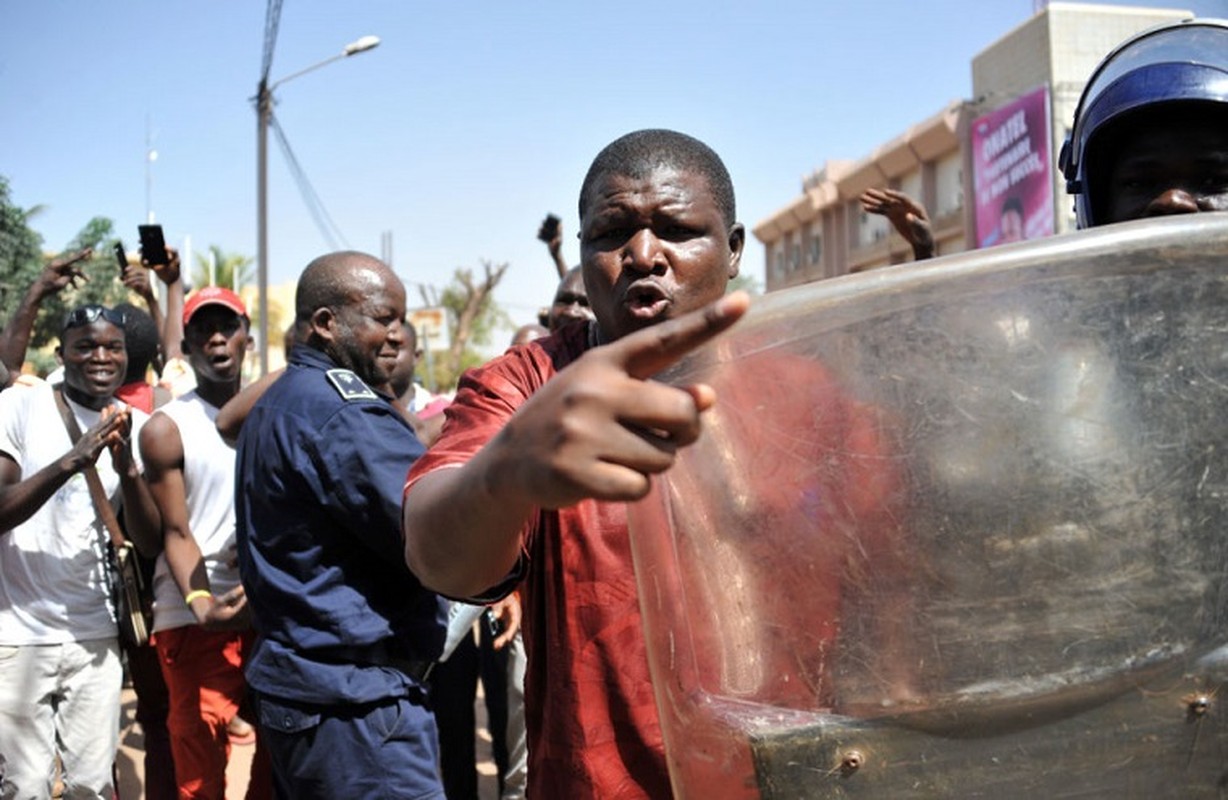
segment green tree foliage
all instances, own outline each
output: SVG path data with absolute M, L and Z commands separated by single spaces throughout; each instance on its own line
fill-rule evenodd
M 194 289 L 212 285 L 231 289 L 242 294 L 242 288 L 253 284 L 255 280 L 252 257 L 238 253 L 228 252 L 214 243 L 204 253 L 198 252 L 194 254 L 190 285 Z M 273 297 L 269 299 L 269 332 L 271 348 L 279 348 L 282 341 L 282 333 L 288 325 L 290 316 Z M 248 302 L 248 312 L 252 331 L 260 330 L 260 311 L 258 302 Z M 248 358 L 245 367 L 251 369 L 257 364 L 257 358 Z M 212 281 L 210 274 L 212 262 Z
M 31 350 L 27 357 L 34 358 L 34 352 L 57 339 L 61 322 L 67 310 L 82 303 L 95 302 L 111 305 L 128 299 L 128 293 L 120 280 L 120 272 L 112 248 L 116 240 L 111 220 L 99 217 L 90 221 L 65 247 L 65 251 L 74 251 L 86 247 L 94 248 L 94 256 L 80 265 L 87 280 L 44 300 L 41 305 L 30 341 Z M 42 271 L 45 261 L 41 236 L 30 227 L 29 220 L 40 208 L 22 209 L 13 203 L 9 180 L 0 176 L 0 314 L 3 320 L 8 320 Z M 55 366 L 49 357 L 34 359 L 40 371 Z
M 76 288 L 70 287 L 43 301 L 31 340 L 31 348 L 39 348 L 58 339 L 60 325 L 68 310 L 81 304 L 96 303 L 110 306 L 130 300 L 129 292 L 121 281 L 121 272 L 113 250 L 114 245 L 120 240 L 115 236 L 113 221 L 104 217 L 95 217 L 89 221 L 64 249 L 67 253 L 89 247 L 93 250 L 92 256 L 80 264 L 87 281 L 78 284 Z
M 7 320 L 19 304 L 27 288 L 31 285 L 42 269 L 42 237 L 28 226 L 28 220 L 38 209 L 23 210 L 12 203 L 9 181 L 0 175 L 0 314 L 3 320 Z
M 193 271 L 191 277 L 191 285 L 197 288 L 210 285 L 220 286 L 236 290 L 253 282 L 252 267 L 254 261 L 252 257 L 234 253 L 227 253 L 217 245 L 210 245 L 207 252 L 195 254 Z M 211 259 L 213 264 L 213 280 L 209 281 L 209 272 Z
M 739 290 L 743 290 L 752 295 L 760 294 L 761 288 L 757 280 L 752 276 L 746 273 L 741 273 L 727 284 L 727 293 Z

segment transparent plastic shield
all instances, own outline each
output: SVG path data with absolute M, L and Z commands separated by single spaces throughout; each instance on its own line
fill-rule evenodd
M 759 298 L 741 324 L 660 378 L 674 384 L 709 383 L 720 397 L 701 438 L 629 513 L 650 659 L 675 790 L 680 797 L 1216 797 L 1228 764 L 1228 719 L 1217 695 L 1228 669 L 1228 423 L 1228 217 L 1203 214 L 1100 230 L 835 280 Z

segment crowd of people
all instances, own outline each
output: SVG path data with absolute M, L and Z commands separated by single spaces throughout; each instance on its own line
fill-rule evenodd
M 732 178 L 712 148 L 682 133 L 652 128 L 622 135 L 599 152 L 579 187 L 580 265 L 570 268 L 560 255 L 561 225 L 551 217 L 541 229 L 561 281 L 543 318 L 517 331 L 508 352 L 465 374 L 444 415 L 419 415 L 412 382 L 418 348 L 400 279 L 381 260 L 358 252 L 329 253 L 307 264 L 298 281 L 287 368 L 243 389 L 239 383 L 251 322 L 242 300 L 230 290 L 207 286 L 185 296 L 175 252 L 153 270 L 169 300 L 163 313 L 140 266 L 125 271 L 124 282 L 151 310 L 80 305 L 59 325 L 59 372 L 46 381 L 15 381 L 40 302 L 80 280 L 81 252 L 50 260 L 6 325 L 0 353 L 7 389 L 0 394 L 0 797 L 50 797 L 57 780 L 64 797 L 113 797 L 123 663 L 138 693 L 149 797 L 222 798 L 230 747 L 252 724 L 256 739 L 247 797 L 475 797 L 472 707 L 479 674 L 490 706 L 504 798 L 669 798 L 671 787 L 643 635 L 625 511 L 701 432 L 704 412 L 720 400 L 709 385 L 671 387 L 651 380 L 660 370 L 737 323 L 750 299 L 726 287 L 738 273 L 747 235 L 737 217 Z M 1171 214 L 1228 210 L 1228 26 L 1185 22 L 1132 40 L 1110 56 L 1088 84 L 1061 162 L 1083 227 Z M 150 564 L 154 600 L 152 645 L 120 644 L 105 519 L 117 509 L 125 535 Z M 865 210 L 886 215 L 922 259 L 934 254 L 925 208 L 893 188 L 863 195 Z M 456 602 L 492 607 L 494 623 L 441 661 L 450 608 Z M 145 378 L 175 358 L 187 365 L 195 387 L 172 398 Z M 1186 44 L 1209 31 L 1217 47 Z

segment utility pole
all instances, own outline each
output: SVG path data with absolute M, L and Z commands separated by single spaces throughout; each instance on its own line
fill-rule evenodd
M 259 82 L 256 99 L 258 127 L 257 162 L 258 183 L 257 190 L 257 256 L 258 312 L 259 319 L 258 340 L 260 375 L 266 375 L 269 371 L 268 275 L 267 226 L 267 149 L 268 127 L 272 109 L 272 94 L 265 78 Z
M 257 329 L 260 371 L 261 376 L 268 374 L 269 358 L 268 276 L 267 208 L 267 148 L 268 128 L 272 118 L 273 90 L 281 84 L 333 62 L 375 48 L 381 42 L 377 36 L 365 36 L 345 46 L 342 52 L 269 84 L 266 74 L 259 82 L 255 101 L 257 117 L 257 266 L 259 325 Z

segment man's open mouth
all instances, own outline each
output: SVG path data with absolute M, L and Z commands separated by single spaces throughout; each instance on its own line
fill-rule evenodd
M 644 283 L 634 285 L 627 290 L 625 297 L 625 305 L 633 316 L 643 318 L 651 318 L 659 316 L 665 312 L 671 302 L 669 295 L 654 283 Z

